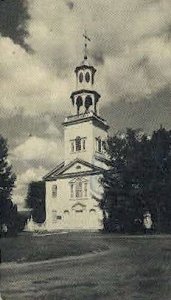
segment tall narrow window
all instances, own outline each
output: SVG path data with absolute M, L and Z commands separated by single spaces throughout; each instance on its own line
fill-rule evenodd
M 80 180 L 76 182 L 76 198 L 82 198 L 82 183 Z
M 82 139 L 82 147 L 84 151 L 86 147 L 86 143 L 85 139 L 86 138 Z
M 74 198 L 74 185 L 73 182 L 70 186 L 70 190 L 71 188 L 70 193 L 70 197 L 73 198 Z
M 75 142 L 76 144 L 76 151 L 80 151 L 81 149 L 81 139 L 78 135 L 78 138 L 77 136 Z
M 87 83 L 90 81 L 90 76 L 89 72 L 86 72 L 85 78 Z
M 82 71 L 79 75 L 79 80 L 81 84 L 83 81 L 83 74 Z
M 98 151 L 101 152 L 102 150 L 101 139 L 99 139 L 98 142 Z
M 96 148 L 98 152 L 102 152 L 102 142 L 100 137 L 98 138 L 96 138 Z
M 87 182 L 85 182 L 84 185 L 84 197 L 87 197 L 87 193 L 88 195 L 87 190 Z
M 57 197 L 57 185 L 52 185 L 52 197 L 55 198 Z
M 106 142 L 104 141 L 102 141 L 102 151 L 105 152 L 106 152 Z
M 56 219 L 57 215 L 57 211 L 56 210 L 52 210 L 52 221 L 54 224 L 57 220 L 57 217 Z
M 74 141 L 71 141 L 71 152 L 74 152 Z

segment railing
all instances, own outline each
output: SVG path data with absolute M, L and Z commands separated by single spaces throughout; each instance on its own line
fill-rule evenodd
M 106 126 L 107 124 L 107 122 L 103 119 L 95 114 L 95 113 L 91 111 L 91 112 L 86 113 L 77 115 L 69 116 L 65 118 L 64 123 L 67 122 L 73 121 L 81 119 L 86 119 L 86 118 L 94 116 L 96 119 L 102 121 Z

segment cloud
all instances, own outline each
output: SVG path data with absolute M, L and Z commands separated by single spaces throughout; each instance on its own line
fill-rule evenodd
M 14 189 L 13 200 L 19 207 L 23 207 L 25 202 L 24 202 L 26 198 L 28 188 L 28 184 L 33 181 L 37 181 L 42 180 L 42 178 L 47 172 L 47 170 L 41 166 L 37 167 L 39 168 L 30 168 L 28 169 L 24 172 L 17 176 L 16 188 Z
M 70 89 L 70 85 L 66 79 L 61 79 L 44 64 L 33 55 L 31 55 L 24 51 L 20 46 L 16 45 L 8 38 L 0 38 L 0 46 L 1 68 L 0 72 L 1 106 L 1 117 L 18 114 L 23 114 L 26 116 L 31 115 L 38 116 L 42 114 L 56 112 L 56 114 L 69 111 L 68 106 Z
M 29 162 L 34 164 L 35 160 L 37 163 L 44 164 L 48 164 L 46 163 L 52 164 L 52 163 L 56 164 L 61 160 L 64 158 L 60 157 L 61 153 L 63 153 L 62 148 L 63 150 L 62 141 L 58 139 L 58 140 L 53 141 L 49 139 L 44 139 L 39 137 L 33 136 L 31 136 L 21 144 L 16 147 L 13 151 L 13 159 L 16 160 Z
M 57 164 L 59 158 L 63 152 L 61 140 L 61 123 L 64 116 L 71 113 L 70 93 L 76 89 L 74 69 L 82 61 L 84 42 L 82 35 L 86 28 L 91 40 L 88 46 L 88 55 L 90 62 L 94 64 L 97 69 L 95 88 L 102 96 L 99 103 L 103 117 L 110 120 L 113 132 L 129 126 L 138 127 L 150 131 L 161 122 L 169 128 L 171 121 L 169 111 L 171 104 L 170 90 L 171 78 L 171 0 L 151 0 L 147 1 L 131 0 L 76 0 L 72 1 L 66 0 L 61 1 L 51 0 L 30 0 L 25 12 L 27 17 L 22 16 L 21 27 L 13 26 L 14 22 L 2 30 L 2 24 L 0 20 L 0 30 L 3 36 L 0 40 L 0 55 L 1 59 L 0 68 L 1 109 L 0 114 L 3 133 L 8 135 L 9 142 L 12 146 L 11 153 L 18 177 L 31 169 L 40 168 L 49 169 L 52 165 Z M 35 52 L 26 52 L 28 44 Z M 19 15 L 20 10 L 18 6 L 14 15 Z M 25 29 L 20 33 L 20 28 Z M 29 132 L 32 136 L 28 138 Z M 28 30 L 29 35 L 25 34 Z
M 88 1 L 79 0 L 73 2 L 69 1 L 43 0 L 31 1 L 28 10 L 30 17 L 27 28 L 30 34 L 25 40 L 34 50 L 34 54 L 27 53 L 8 38 L 0 39 L 1 70 L 0 74 L 1 78 L 1 87 L 2 116 L 20 113 L 20 114 L 38 116 L 47 113 L 51 114 L 55 112 L 59 114 L 63 113 L 70 114 L 71 102 L 69 98 L 70 94 L 75 88 L 74 68 L 83 58 L 83 39 L 82 34 L 86 26 L 92 41 L 89 46 L 89 56 L 93 63 L 98 64 L 97 83 L 96 87 L 105 99 L 100 104 L 102 108 L 110 102 L 115 102 L 123 98 L 136 101 L 143 97 L 149 97 L 150 94 L 155 93 L 171 82 L 170 72 L 171 56 L 170 35 L 171 18 L 170 13 L 171 5 L 169 0 L 158 1 L 116 0 L 108 0 L 107 3 L 101 0 Z M 67 9 L 73 5 L 74 9 Z
M 13 201 L 18 204 L 22 207 L 24 204 L 24 200 L 26 196 L 29 182 L 41 180 L 44 175 L 53 167 L 63 160 L 62 154 L 63 152 L 63 143 L 59 138 L 54 141 L 47 138 L 47 139 L 34 136 L 31 136 L 22 143 L 15 148 L 14 149 L 11 155 L 11 159 L 15 165 L 19 168 L 20 165 L 22 165 L 21 170 L 17 175 L 17 179 L 16 186 L 13 197 Z
M 10 37 L 14 42 L 15 43 L 19 44 L 28 51 L 30 48 L 28 44 L 26 44 L 25 39 L 28 34 L 27 25 L 28 19 L 29 21 L 28 6 L 28 1 L 26 0 L 17 0 L 13 1 L 0 1 L 0 32 L 2 36 L 6 37 Z

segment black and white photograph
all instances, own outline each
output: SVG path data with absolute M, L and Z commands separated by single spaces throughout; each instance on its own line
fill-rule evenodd
M 0 300 L 171 300 L 171 0 L 0 0 Z

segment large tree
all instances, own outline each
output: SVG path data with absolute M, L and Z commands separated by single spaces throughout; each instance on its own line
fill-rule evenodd
M 151 149 L 152 165 L 151 172 L 149 180 L 148 189 L 149 198 L 148 199 L 148 204 L 150 208 L 153 213 L 154 219 L 156 223 L 157 229 L 159 232 L 164 230 L 170 232 L 171 228 L 171 131 L 168 131 L 161 127 L 161 128 L 153 133 L 150 143 L 151 145 Z
M 120 228 L 125 228 L 125 230 L 132 231 L 135 227 L 135 220 L 141 220 L 142 222 L 144 212 L 148 210 L 151 212 L 156 229 L 159 231 L 162 229 L 166 230 L 170 225 L 170 217 L 169 213 L 170 205 L 170 198 L 169 200 L 171 181 L 171 132 L 161 128 L 158 131 L 154 132 L 150 139 L 145 135 L 140 135 L 134 130 L 128 129 L 125 136 L 116 136 L 109 138 L 106 149 L 108 153 L 111 162 L 111 166 L 109 170 L 104 172 L 103 182 L 104 188 L 104 197 L 102 203 L 102 207 L 104 215 L 104 224 L 107 230 L 115 230 L 119 223 Z
M 13 205 L 12 200 L 11 202 L 12 193 L 15 183 L 16 177 L 12 170 L 12 166 L 10 164 L 8 160 L 8 149 L 7 142 L 0 134 L 0 230 L 2 230 L 2 226 L 6 226 L 9 228 L 14 228 L 15 226 L 15 222 L 17 211 L 16 205 Z
M 33 221 L 37 222 L 38 223 L 42 223 L 44 222 L 46 217 L 45 212 L 45 183 L 42 181 L 34 181 L 29 184 L 27 196 L 26 201 L 26 206 L 32 209 L 32 213 Z

